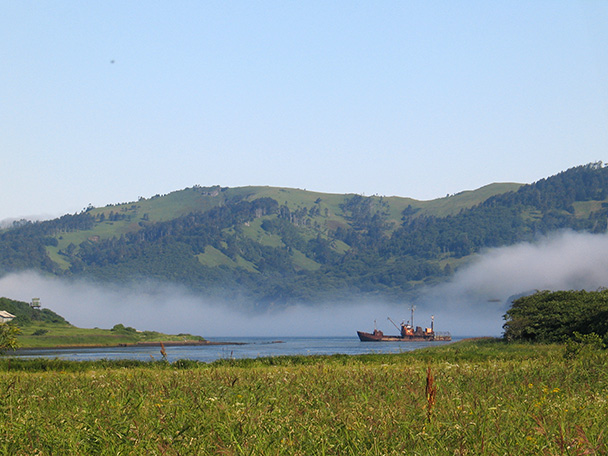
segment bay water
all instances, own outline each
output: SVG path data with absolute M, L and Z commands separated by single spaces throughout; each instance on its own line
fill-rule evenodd
M 273 357 L 287 355 L 320 355 L 343 354 L 350 355 L 378 353 L 399 353 L 426 347 L 443 345 L 451 342 L 362 342 L 356 337 L 233 337 L 229 338 L 212 338 L 212 342 L 222 343 L 222 345 L 178 346 L 165 346 L 168 362 L 183 359 L 210 362 L 220 359 L 233 359 L 267 357 Z M 148 360 L 162 360 L 159 346 L 129 346 L 125 347 L 38 349 L 18 350 L 13 356 L 32 358 L 55 358 L 71 360 L 125 359 Z M 454 337 L 453 341 L 461 340 L 463 337 Z

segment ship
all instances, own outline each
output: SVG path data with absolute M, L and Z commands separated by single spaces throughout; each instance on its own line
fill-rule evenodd
M 374 323 L 374 329 L 372 333 L 356 331 L 361 342 L 378 342 L 382 341 L 407 342 L 430 341 L 451 341 L 451 334 L 448 332 L 434 332 L 434 316 L 431 316 L 431 326 L 423 329 L 419 326 L 414 327 L 414 313 L 415 307 L 411 307 L 411 320 L 407 322 L 402 322 L 398 327 L 390 317 L 386 318 L 400 331 L 400 335 L 385 335 L 382 331 L 377 329 Z

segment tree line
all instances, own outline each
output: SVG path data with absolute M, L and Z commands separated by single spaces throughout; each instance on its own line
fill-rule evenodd
M 31 222 L 0 232 L 0 274 L 27 269 L 35 269 L 54 274 L 114 281 L 136 280 L 145 277 L 181 283 L 200 291 L 247 296 L 265 305 L 290 302 L 332 298 L 339 299 L 353 293 L 401 299 L 411 296 L 419 285 L 438 282 L 453 273 L 452 262 L 490 247 L 498 247 L 535 239 L 539 235 L 565 228 L 600 233 L 605 232 L 608 215 L 608 169 L 599 162 L 571 169 L 530 185 L 521 186 L 519 190 L 494 196 L 475 206 L 445 217 L 423 215 L 410 207 L 403 211 L 399 226 L 389 222 L 390 206 L 385 199 L 352 195 L 345 198 L 341 207 L 346 223 L 324 225 L 323 220 L 327 213 L 320 210 L 318 204 L 291 209 L 269 197 L 247 200 L 243 196 L 230 199 L 208 210 L 193 212 L 167 221 L 153 222 L 142 216 L 137 230 L 107 239 L 90 239 L 59 251 L 70 267 L 64 271 L 48 257 L 47 246 L 58 246 L 58 238 L 64 233 L 77 230 L 89 230 L 106 220 L 92 215 L 90 210 L 44 222 Z M 275 245 L 269 245 L 247 234 L 245 227 L 259 218 L 264 232 L 281 240 Z M 209 266 L 198 260 L 211 246 L 233 261 L 233 265 Z M 583 217 L 575 211 L 576 202 L 597 201 Z M 302 268 L 298 259 L 305 258 L 312 267 Z

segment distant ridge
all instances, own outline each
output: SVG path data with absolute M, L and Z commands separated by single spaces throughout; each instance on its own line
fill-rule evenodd
M 80 213 L 42 222 L 28 223 L 0 232 L 0 274 L 30 269 L 59 276 L 125 283 L 149 279 L 178 283 L 200 293 L 225 299 L 244 298 L 262 307 L 323 300 L 343 300 L 353 296 L 381 297 L 388 300 L 401 300 L 414 296 L 422 285 L 437 283 L 449 278 L 458 267 L 483 248 L 511 245 L 563 228 L 598 233 L 606 232 L 608 213 L 608 169 L 598 162 L 570 169 L 532 184 L 498 183 L 428 201 L 397 197 L 328 194 L 297 189 L 262 186 L 239 187 L 197 186 L 132 202 L 89 208 Z

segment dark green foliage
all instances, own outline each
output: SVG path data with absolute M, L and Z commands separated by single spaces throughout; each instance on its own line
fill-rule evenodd
M 560 342 L 568 339 L 577 333 L 582 335 L 595 334 L 599 337 L 605 337 L 608 333 L 608 290 L 589 292 L 583 291 L 559 291 L 555 292 L 543 291 L 515 300 L 505 316 L 504 337 L 508 340 L 521 340 L 539 342 Z
M 4 354 L 8 350 L 15 350 L 18 346 L 17 337 L 21 332 L 20 328 L 11 322 L 7 323 L 0 323 L 0 355 Z
M 135 328 L 131 327 L 126 327 L 122 324 L 117 324 L 112 327 L 111 331 L 118 333 L 124 333 L 122 334 L 129 333 L 136 333 L 137 331 Z
M 47 272 L 57 273 L 59 270 L 56 264 L 52 262 L 46 253 L 45 247 L 51 245 L 57 245 L 57 239 L 52 236 L 62 232 L 91 229 L 94 223 L 94 219 L 86 213 L 71 215 L 66 215 L 54 220 L 34 223 L 30 222 L 19 223 L 15 228 L 0 232 L 0 273 L 5 273 L 31 269 L 36 269 Z
M 17 317 L 13 321 L 20 326 L 25 326 L 34 322 L 42 322 L 62 324 L 69 324 L 63 317 L 48 309 L 34 309 L 27 303 L 10 299 L 1 296 L 0 301 L 0 310 L 5 310 Z

